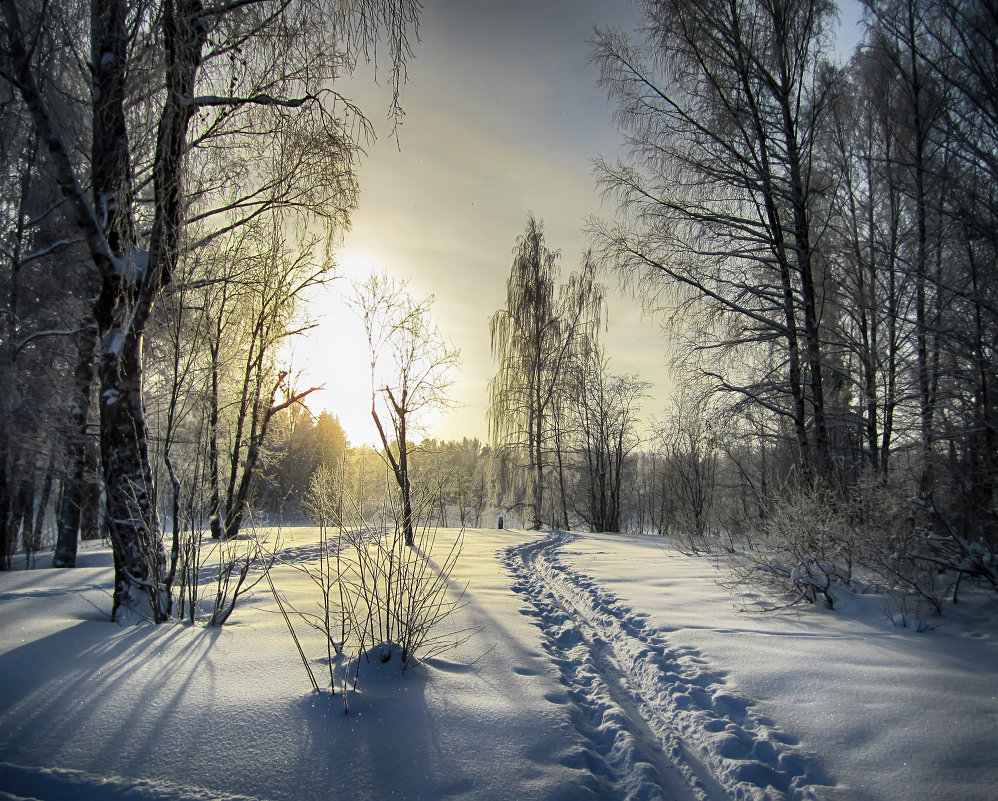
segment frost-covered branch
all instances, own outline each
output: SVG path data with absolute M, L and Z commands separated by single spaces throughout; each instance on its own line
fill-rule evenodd
M 209 95 L 182 99 L 183 105 L 199 108 L 225 106 L 238 106 L 248 104 L 266 106 L 275 106 L 289 108 L 299 108 L 310 102 L 316 101 L 320 98 L 315 93 L 296 98 L 277 98 L 265 93 L 256 95 L 247 97 L 227 96 L 213 96 Z
M 42 258 L 62 248 L 86 241 L 81 237 L 70 239 L 64 238 L 59 240 L 40 250 L 24 255 L 17 260 L 18 266 L 23 266 L 31 261 Z
M 85 329 L 81 328 L 71 329 L 72 330 L 53 329 L 37 331 L 23 338 L 15 344 L 14 352 L 18 353 L 22 350 L 29 344 L 37 339 L 50 337 L 75 336 L 81 333 Z

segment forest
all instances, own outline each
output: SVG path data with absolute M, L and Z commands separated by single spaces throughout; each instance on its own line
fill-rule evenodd
M 309 411 L 310 394 L 286 363 L 289 342 L 319 321 L 304 299 L 335 275 L 336 246 L 359 202 L 356 166 L 373 130 L 364 110 L 338 91 L 338 79 L 376 56 L 397 104 L 418 36 L 418 0 L 234 0 L 215 4 L 194 0 L 0 0 L 0 289 L 0 568 L 11 570 L 15 555 L 71 569 L 81 538 L 109 540 L 116 560 L 113 611 L 143 607 L 159 623 L 177 615 L 177 593 L 202 541 L 236 542 L 256 525 L 328 522 L 342 527 L 386 515 L 410 545 L 419 526 L 493 526 L 665 535 L 689 553 L 737 553 L 736 576 L 770 586 L 775 602 L 834 602 L 837 589 L 873 579 L 937 613 L 969 582 L 998 590 L 998 9 L 993 0 L 863 0 L 864 37 L 847 59 L 833 57 L 834 5 L 826 0 L 646 0 L 641 32 L 599 28 L 589 45 L 628 148 L 619 160 L 598 160 L 595 180 L 616 208 L 611 218 L 589 221 L 589 248 L 570 272 L 533 214 L 497 260 L 510 275 L 482 334 L 490 337 L 495 370 L 489 386 L 489 440 L 437 441 L 420 430 L 421 413 L 449 407 L 448 387 L 460 356 L 404 282 L 377 275 L 356 287 L 352 303 L 367 336 L 378 447 L 350 443 L 334 415 Z M 619 282 L 631 292 L 635 315 L 653 309 L 667 329 L 676 387 L 666 409 L 652 409 L 642 375 L 616 374 L 602 339 L 607 288 Z M 259 556 L 247 552 L 229 566 L 237 572 Z

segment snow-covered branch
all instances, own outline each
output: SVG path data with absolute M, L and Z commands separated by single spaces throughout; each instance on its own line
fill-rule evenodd
M 193 106 L 197 108 L 227 106 L 237 106 L 249 104 L 272 106 L 278 106 L 288 108 L 299 108 L 310 102 L 318 100 L 318 94 L 311 94 L 296 98 L 277 98 L 265 93 L 246 97 L 209 95 L 182 99 L 184 106 Z
M 80 243 L 85 241 L 81 236 L 73 239 L 68 239 L 64 238 L 52 243 L 47 247 L 24 256 L 18 259 L 18 267 L 23 266 L 29 262 L 44 257 L 61 248 Z
M 28 335 L 15 344 L 15 353 L 18 353 L 34 340 L 42 338 L 57 336 L 76 336 L 85 329 L 78 328 L 73 330 L 51 329 L 38 331 Z

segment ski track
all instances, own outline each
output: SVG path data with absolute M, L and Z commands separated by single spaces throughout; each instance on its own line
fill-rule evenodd
M 577 537 L 558 531 L 538 540 L 509 547 L 499 554 L 514 579 L 512 586 L 531 606 L 520 611 L 535 617 L 544 634 L 544 646 L 557 668 L 572 705 L 572 719 L 588 745 L 583 758 L 605 798 L 632 801 L 722 801 L 812 801 L 819 798 L 814 785 L 830 784 L 816 760 L 794 747 L 795 740 L 777 731 L 769 720 L 752 713 L 750 702 L 736 696 L 692 647 L 671 647 L 664 636 L 592 579 L 571 569 L 559 559 L 558 550 Z

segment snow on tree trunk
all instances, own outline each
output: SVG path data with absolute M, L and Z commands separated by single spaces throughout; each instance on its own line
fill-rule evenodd
M 107 522 L 115 558 L 115 584 L 112 619 L 123 606 L 138 610 L 146 602 L 151 606 L 154 622 L 161 622 L 169 618 L 171 611 L 170 591 L 164 580 L 166 562 L 156 510 L 155 492 L 147 449 L 147 430 L 141 394 L 141 337 L 123 336 L 118 328 L 113 328 L 103 336 L 100 357 L 100 389 L 101 458 L 105 477 Z

